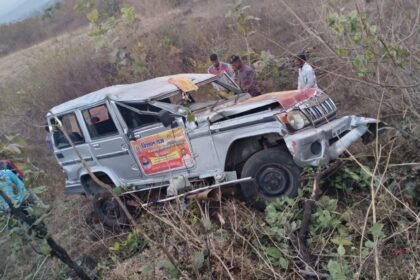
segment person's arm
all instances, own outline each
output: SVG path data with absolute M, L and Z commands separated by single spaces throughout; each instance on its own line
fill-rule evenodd
M 316 83 L 316 78 L 314 70 L 311 66 L 309 69 L 307 69 L 305 77 L 305 88 L 311 88 L 315 87 Z
M 26 192 L 26 189 L 22 180 L 20 180 L 16 174 L 12 172 L 10 172 L 9 175 L 10 180 L 15 184 L 17 188 L 19 193 L 24 192 Z
M 298 84 L 297 89 L 302 89 L 303 84 L 302 82 L 303 78 L 303 74 L 301 70 L 299 70 L 298 73 Z

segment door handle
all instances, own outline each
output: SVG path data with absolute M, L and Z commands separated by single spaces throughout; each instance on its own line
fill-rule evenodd
M 95 143 L 97 144 L 92 144 L 92 147 L 96 149 L 100 148 L 100 144 Z
M 127 144 L 122 144 L 121 147 L 123 151 L 127 151 L 128 149 L 128 148 Z

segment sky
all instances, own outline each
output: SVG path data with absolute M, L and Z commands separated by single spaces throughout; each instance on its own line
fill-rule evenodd
M 5 24 L 13 22 L 22 20 L 35 14 L 45 9 L 54 2 L 58 2 L 58 0 L 0 0 L 0 24 Z

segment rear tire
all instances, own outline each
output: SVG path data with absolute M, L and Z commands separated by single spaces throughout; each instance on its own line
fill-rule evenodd
M 297 195 L 300 184 L 300 169 L 294 162 L 290 154 L 280 149 L 271 148 L 257 152 L 246 161 L 242 169 L 241 178 L 252 177 L 256 182 L 249 182 L 241 183 L 241 192 L 244 199 L 249 205 L 254 207 L 259 210 L 264 210 L 267 203 L 285 195 L 292 197 Z
M 100 221 L 105 225 L 110 228 L 114 230 L 119 230 L 128 225 L 129 223 L 128 219 L 124 212 L 121 208 L 118 203 L 112 195 L 108 192 L 103 192 L 105 193 L 100 193 L 96 194 L 93 200 L 93 205 L 95 213 L 98 215 Z
M 103 191 L 93 180 L 89 178 L 89 179 L 85 180 L 87 181 L 83 184 L 85 193 L 83 194 L 87 197 L 86 198 L 90 199 L 90 200 L 95 198 L 95 194 L 104 192 Z

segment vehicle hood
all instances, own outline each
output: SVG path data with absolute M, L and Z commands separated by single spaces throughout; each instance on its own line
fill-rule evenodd
M 241 101 L 234 105 L 224 108 L 219 109 L 210 114 L 209 119 L 212 122 L 219 120 L 223 118 L 239 114 L 261 107 L 276 103 L 280 104 L 281 108 L 285 110 L 288 110 L 313 97 L 323 93 L 318 89 L 310 88 L 312 89 L 296 90 L 268 93 L 255 97 L 251 98 Z

